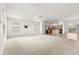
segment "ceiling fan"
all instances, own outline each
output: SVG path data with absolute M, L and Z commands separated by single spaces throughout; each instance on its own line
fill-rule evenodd
M 46 18 L 41 15 L 37 14 L 34 16 L 34 20 L 37 21 L 42 21 Z

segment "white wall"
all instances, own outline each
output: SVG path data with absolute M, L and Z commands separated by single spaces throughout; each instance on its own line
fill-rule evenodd
M 31 20 L 23 20 L 19 19 L 7 18 L 8 21 L 7 22 L 8 25 L 6 26 L 8 27 L 7 30 L 8 31 L 7 36 L 10 37 L 21 36 L 25 35 L 23 36 L 33 35 L 40 34 L 40 22 L 36 22 Z M 20 30 L 16 30 L 15 28 L 16 32 L 13 31 L 13 27 L 18 27 L 19 29 Z M 24 28 L 24 25 L 28 25 L 28 28 Z
M 64 33 L 68 33 L 68 25 L 71 24 L 77 25 L 78 24 L 79 25 L 79 18 L 71 19 L 70 17 L 69 20 L 64 21 Z M 78 34 L 79 32 L 79 27 L 78 28 Z
M 29 35 L 40 34 L 40 22 L 36 22 L 32 20 L 34 20 L 34 17 L 37 13 L 36 9 L 32 8 L 34 7 L 31 8 L 30 4 L 28 8 L 28 6 L 26 6 L 27 9 L 26 10 L 23 8 L 18 7 L 18 6 L 6 4 L 7 12 L 7 20 L 8 24 L 7 28 L 8 26 L 7 32 L 8 30 L 7 36 L 10 37 L 18 36 Z M 13 22 L 16 22 L 20 24 L 16 26 L 18 26 L 20 27 L 20 30 L 19 31 L 15 33 L 16 32 L 12 32 L 12 26 L 16 27 L 15 26 L 15 25 L 12 25 Z M 24 28 L 24 25 L 28 25 L 28 28 Z M 32 9 L 29 9 L 30 8 Z

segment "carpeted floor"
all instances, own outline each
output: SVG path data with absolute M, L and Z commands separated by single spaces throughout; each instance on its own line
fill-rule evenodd
M 5 50 L 4 48 L 4 53 L 2 54 L 7 55 L 75 55 L 79 54 L 79 40 L 69 40 L 63 37 L 58 36 L 44 35 L 38 35 L 34 36 L 22 37 L 9 38 L 6 43 Z

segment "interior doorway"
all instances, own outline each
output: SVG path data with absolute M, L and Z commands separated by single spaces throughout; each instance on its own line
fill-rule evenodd
M 63 32 L 62 25 L 63 24 L 51 24 L 49 25 L 45 25 L 45 34 L 54 35 L 58 34 L 62 34 L 63 33 L 62 30 Z

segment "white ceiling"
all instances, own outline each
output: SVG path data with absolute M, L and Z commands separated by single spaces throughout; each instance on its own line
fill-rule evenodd
M 21 17 L 25 19 L 33 19 L 35 15 L 39 14 L 40 15 L 46 18 L 47 19 L 54 18 L 58 19 L 62 19 L 76 17 L 78 16 L 79 18 L 79 4 L 77 3 L 9 3 L 11 4 L 6 4 L 7 8 L 7 13 L 8 17 Z

